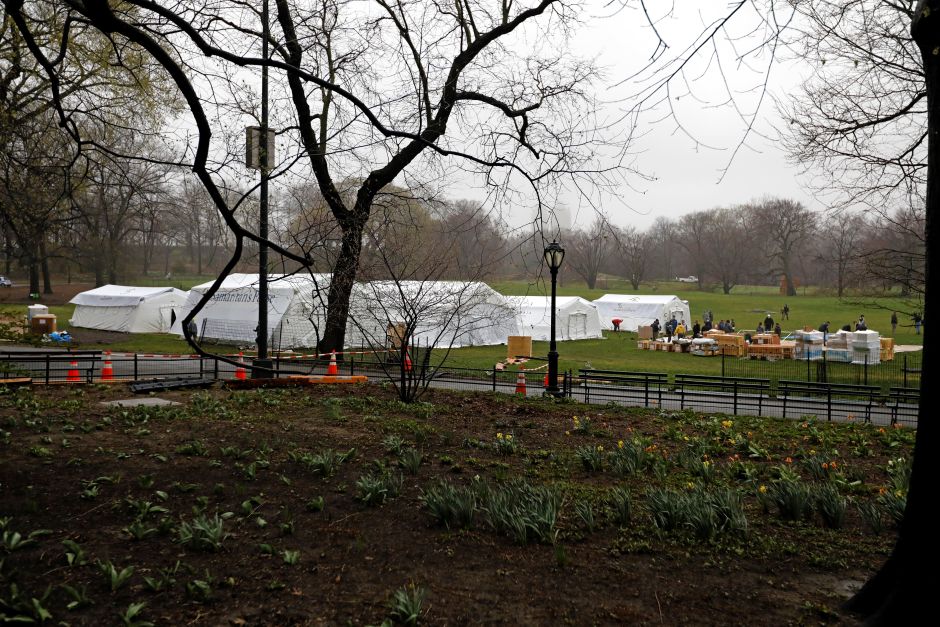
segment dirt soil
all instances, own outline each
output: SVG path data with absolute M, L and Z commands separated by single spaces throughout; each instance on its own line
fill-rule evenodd
M 55 284 L 53 294 L 41 294 L 37 302 L 46 305 L 65 305 L 77 294 L 95 287 L 93 283 L 72 283 L 70 284 Z M 18 281 L 15 286 L 11 288 L 0 287 L 0 307 L 10 305 L 22 305 L 25 316 L 25 306 L 33 302 L 29 298 L 28 285 Z
M 37 598 L 55 619 L 77 625 L 121 624 L 118 617 L 131 603 L 146 602 L 139 618 L 160 625 L 376 625 L 389 615 L 391 594 L 410 583 L 427 590 L 420 624 L 595 625 L 733 625 L 856 624 L 837 607 L 883 562 L 894 542 L 893 532 L 871 535 L 852 511 L 843 530 L 825 529 L 817 522 L 783 522 L 748 500 L 748 536 L 700 542 L 656 532 L 639 505 L 635 525 L 621 528 L 600 515 L 596 530 L 586 529 L 573 512 L 573 502 L 623 484 L 639 498 L 656 478 L 587 472 L 571 453 L 579 445 L 615 447 L 618 440 L 644 434 L 664 448 L 676 445 L 663 435 L 670 424 L 655 412 L 592 408 L 484 394 L 432 392 L 420 406 L 402 406 L 388 389 L 372 385 L 253 391 L 168 392 L 159 396 L 183 404 L 169 409 L 112 409 L 99 402 L 131 396 L 124 386 L 54 387 L 0 396 L 0 514 L 9 532 L 43 531 L 29 547 L 0 550 L 0 618 L 14 604 L 11 583 L 23 599 Z M 463 485 L 479 480 L 496 482 L 514 477 L 554 484 L 565 493 L 556 544 L 518 544 L 478 523 L 466 531 L 438 527 L 422 506 L 421 493 L 442 478 Z M 358 499 L 357 480 L 380 464 L 397 467 L 382 439 L 396 434 L 424 453 L 417 475 L 405 472 L 400 496 L 369 507 Z M 225 514 L 228 536 L 217 553 L 181 545 L 180 525 L 200 512 Z M 297 460 L 301 453 L 356 450 L 331 476 L 322 476 Z M 890 452 L 872 439 L 872 457 L 858 468 L 874 486 Z M 135 569 L 127 583 L 112 591 L 98 561 Z M 489 447 L 498 433 L 513 433 L 523 448 L 508 457 Z M 596 434 L 571 434 L 572 416 L 590 410 Z M 63 540 L 78 542 L 86 558 L 84 564 L 68 564 Z M 70 598 L 63 585 L 84 591 L 93 604 L 67 608 Z M 156 593 L 146 582 L 180 563 Z M 777 460 L 793 443 L 784 441 L 771 453 Z M 142 502 L 166 509 L 139 515 Z M 300 551 L 296 564 L 286 562 L 284 551 Z

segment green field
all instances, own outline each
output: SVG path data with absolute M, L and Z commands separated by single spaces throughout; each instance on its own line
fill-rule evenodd
M 823 321 L 830 320 L 834 329 L 855 319 L 864 312 L 870 328 L 890 335 L 890 307 L 902 305 L 899 300 L 882 299 L 877 307 L 863 308 L 835 297 L 810 293 L 789 298 L 782 297 L 770 287 L 748 286 L 736 290 L 730 295 L 688 289 L 688 284 L 662 283 L 640 293 L 674 294 L 689 302 L 694 321 L 710 308 L 717 319 L 734 318 L 739 329 L 753 329 L 768 311 L 777 319 L 784 302 L 790 305 L 790 321 L 781 321 L 785 332 L 799 329 L 806 325 L 815 328 Z M 696 357 L 687 354 L 641 351 L 636 348 L 636 334 L 605 332 L 605 339 L 559 342 L 560 369 L 577 371 L 583 368 L 695 374 L 721 374 L 721 359 Z M 192 352 L 186 343 L 174 336 L 159 334 L 134 334 L 121 341 L 105 346 L 110 350 L 176 354 Z M 452 349 L 447 355 L 447 364 L 457 367 L 490 368 L 507 357 L 506 347 L 501 345 Z M 558 289 L 560 295 L 581 296 L 592 301 L 606 293 L 634 293 L 626 282 L 608 280 L 604 289 L 588 290 L 582 282 L 572 282 Z M 542 294 L 545 285 L 514 281 L 491 283 L 496 290 L 506 295 Z M 922 336 L 915 335 L 908 319 L 902 319 L 896 338 L 897 344 L 922 344 Z M 58 316 L 60 329 L 67 328 L 74 306 L 51 306 L 50 311 Z M 548 342 L 533 342 L 534 355 L 547 355 Z M 80 347 L 106 348 L 95 344 L 82 344 L 82 329 L 71 329 Z M 761 376 L 773 376 L 774 370 L 784 371 L 784 366 L 763 366 Z M 16 312 L 15 307 L 4 307 L 6 312 Z M 442 357 L 446 351 L 438 350 L 436 354 Z

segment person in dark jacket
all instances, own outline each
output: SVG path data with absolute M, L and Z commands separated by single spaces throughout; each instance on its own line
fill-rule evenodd
M 778 337 L 782 335 L 782 331 L 781 327 L 779 323 L 776 323 L 773 329 L 774 335 L 775 333 Z
M 700 323 L 696 320 L 692 326 L 692 330 L 693 338 L 699 338 L 701 335 L 701 327 Z
M 824 322 L 818 329 L 818 330 L 823 333 L 823 341 L 824 345 L 826 344 L 828 337 L 830 325 L 829 321 Z
M 774 325 L 774 321 L 771 315 L 768 313 L 764 320 L 763 327 L 768 334 L 773 331 Z
M 897 312 L 893 312 L 890 321 L 891 326 L 892 330 L 892 337 L 896 336 L 895 335 L 898 322 Z
M 651 325 L 652 335 L 652 339 L 655 340 L 658 338 L 658 334 L 660 330 L 660 323 L 657 317 Z

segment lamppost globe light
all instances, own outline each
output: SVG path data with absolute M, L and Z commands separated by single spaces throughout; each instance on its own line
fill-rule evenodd
M 558 369 L 558 356 L 556 344 L 556 295 L 557 275 L 564 259 L 565 251 L 556 240 L 544 248 L 544 258 L 551 275 L 551 300 L 550 304 L 551 310 L 550 345 L 548 355 L 548 385 L 546 389 L 547 394 L 558 397 L 562 394 L 557 385 Z
M 554 241 L 544 249 L 544 258 L 549 269 L 555 272 L 561 267 L 565 254 L 565 250 L 555 241 Z

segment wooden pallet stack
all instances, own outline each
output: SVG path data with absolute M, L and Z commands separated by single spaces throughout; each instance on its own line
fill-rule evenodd
M 894 339 L 882 337 L 880 340 L 880 361 L 890 361 L 894 359 Z
M 747 353 L 747 345 L 744 336 L 740 334 L 721 333 L 710 337 L 716 341 L 719 346 L 719 351 L 724 355 L 736 357 L 744 357 Z

